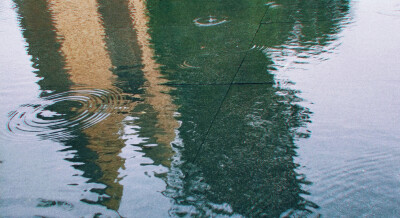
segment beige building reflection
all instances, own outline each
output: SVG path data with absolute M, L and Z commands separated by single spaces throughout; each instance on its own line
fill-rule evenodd
M 95 201 L 86 200 L 90 203 L 101 204 L 112 210 L 118 211 L 123 192 L 123 187 L 119 182 L 119 170 L 124 168 L 125 160 L 119 155 L 122 148 L 126 146 L 125 142 L 121 137 L 121 130 L 124 126 L 123 121 L 138 104 L 145 104 L 150 105 L 157 115 L 157 129 L 152 136 L 157 143 L 159 148 L 146 155 L 165 166 L 169 166 L 173 152 L 169 145 L 175 138 L 175 129 L 179 126 L 173 115 L 176 108 L 172 102 L 171 96 L 167 94 L 171 88 L 160 84 L 167 82 L 161 76 L 158 64 L 153 60 L 154 52 L 150 46 L 147 22 L 146 7 L 143 1 L 135 0 L 123 0 L 103 1 L 89 0 L 85 1 L 77 0 L 49 0 L 40 2 L 36 4 L 31 1 L 25 1 L 20 5 L 29 4 L 21 14 L 26 21 L 31 22 L 31 32 L 43 28 L 42 23 L 29 20 L 39 13 L 47 13 L 49 9 L 52 24 L 45 27 L 55 29 L 61 55 L 64 63 L 53 63 L 51 64 L 63 66 L 69 76 L 69 81 L 73 83 L 69 88 L 77 91 L 91 89 L 111 90 L 119 92 L 125 108 L 118 108 L 105 119 L 93 126 L 82 131 L 88 140 L 86 147 L 97 154 L 94 164 L 101 170 L 101 177 L 95 181 L 107 185 L 103 193 L 109 197 Z M 112 70 L 122 66 L 126 68 L 130 66 L 140 66 L 145 82 L 141 85 L 145 88 L 143 93 L 130 93 L 124 92 L 118 86 L 120 79 Z M 129 50 L 120 54 L 115 50 L 111 49 L 113 40 L 117 43 L 124 43 L 133 45 L 125 47 Z M 106 23 L 119 27 L 115 31 L 111 30 L 111 34 L 107 35 Z M 135 98 L 140 98 L 144 101 L 130 101 Z M 105 13 L 111 13 L 119 16 L 109 16 Z M 104 10 L 99 10 L 102 6 Z M 111 11 L 109 7 L 114 7 Z
M 158 112 L 157 119 L 157 127 L 163 130 L 162 134 L 159 133 L 154 136 L 156 139 L 158 144 L 166 148 L 161 150 L 165 151 L 153 157 L 162 160 L 163 165 L 168 166 L 170 165 L 170 158 L 172 157 L 173 153 L 169 146 L 175 137 L 175 129 L 180 126 L 174 117 L 174 113 L 177 108 L 172 102 L 171 96 L 168 94 L 171 90 L 170 86 L 159 85 L 167 82 L 166 79 L 161 78 L 160 65 L 156 63 L 154 59 L 154 51 L 150 46 L 150 41 L 151 37 L 148 33 L 148 28 L 147 24 L 150 20 L 146 14 L 147 9 L 143 0 L 129 0 L 129 8 L 134 27 L 137 32 L 137 39 L 142 51 L 142 61 L 144 64 L 143 70 L 145 78 L 149 84 L 146 90 L 146 95 L 145 102 L 152 106 L 155 111 Z

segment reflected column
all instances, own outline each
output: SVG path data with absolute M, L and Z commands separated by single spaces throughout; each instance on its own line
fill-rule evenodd
M 41 95 L 46 97 L 50 93 L 57 93 L 69 90 L 71 83 L 69 79 L 69 75 L 65 69 L 65 59 L 59 50 L 61 46 L 58 40 L 51 13 L 49 11 L 47 1 L 43 0 L 15 0 L 15 5 L 18 13 L 23 35 L 26 40 L 28 54 L 31 55 L 32 66 L 36 69 L 35 73 L 42 79 L 38 81 L 39 86 L 42 91 Z
M 74 85 L 72 88 L 79 94 L 79 90 L 103 90 L 116 93 L 117 101 L 124 101 L 124 97 L 120 95 L 120 91 L 114 87 L 116 76 L 111 72 L 112 64 L 104 40 L 105 34 L 98 11 L 98 5 L 95 0 L 83 1 L 74 0 L 70 1 L 49 0 L 49 7 L 52 13 L 56 30 L 61 42 L 61 51 L 65 57 L 67 70 Z M 94 161 L 101 171 L 96 173 L 94 172 L 89 173 L 98 176 L 90 178 L 89 182 L 99 183 L 107 185 L 104 189 L 92 189 L 91 191 L 99 194 L 98 199 L 82 199 L 88 203 L 102 204 L 116 211 L 118 210 L 123 191 L 123 187 L 119 184 L 118 171 L 124 164 L 124 160 L 118 155 L 125 144 L 120 138 L 119 131 L 121 128 L 121 123 L 125 116 L 114 109 L 112 108 L 107 118 L 100 120 L 97 124 L 81 131 L 87 136 L 87 145 L 82 145 L 97 153 L 97 158 L 93 160 L 82 160 L 85 161 Z M 102 107 L 116 107 L 110 102 L 116 99 L 109 99 L 97 103 L 104 104 Z M 133 106 L 131 102 L 127 102 L 125 106 L 129 109 Z

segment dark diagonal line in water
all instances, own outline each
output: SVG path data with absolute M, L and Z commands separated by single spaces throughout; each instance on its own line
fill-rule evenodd
M 222 106 L 224 103 L 231 89 L 232 85 L 236 84 L 234 82 L 245 60 L 247 56 L 249 51 L 246 51 L 246 52 L 241 62 L 230 83 L 228 84 L 229 86 L 218 108 L 216 113 L 215 113 L 207 130 L 205 136 L 196 153 L 192 161 L 190 162 L 194 163 L 197 159 L 197 158 L 201 151 L 207 139 L 211 129 L 217 117 L 221 110 Z M 262 24 L 262 20 L 263 20 L 268 10 L 268 8 L 267 8 L 264 13 L 264 14 L 260 20 L 259 25 L 255 33 L 249 46 L 249 47 L 252 45 L 254 41 L 256 36 L 260 29 Z

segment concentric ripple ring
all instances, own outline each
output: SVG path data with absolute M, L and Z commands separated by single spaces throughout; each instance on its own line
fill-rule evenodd
M 203 27 L 215 26 L 218 25 L 228 22 L 229 21 L 224 18 L 220 18 L 215 16 L 208 16 L 210 17 L 201 18 L 197 18 L 194 20 L 193 21 L 196 26 Z
M 73 90 L 52 95 L 42 98 L 34 103 L 21 105 L 18 109 L 9 113 L 9 119 L 7 123 L 7 129 L 10 134 L 18 137 L 35 136 L 41 136 L 47 138 L 57 139 L 68 138 L 71 132 L 88 128 L 98 123 L 107 118 L 110 114 L 123 112 L 131 109 L 129 102 L 121 91 L 117 90 L 88 89 L 86 90 Z

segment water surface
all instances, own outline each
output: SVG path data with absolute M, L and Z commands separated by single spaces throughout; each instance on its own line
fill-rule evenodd
M 0 3 L 1 79 L 0 94 L 3 104 L 1 108 L 0 153 L 0 214 L 6 217 L 82 217 L 249 216 L 279 217 L 292 216 L 371 216 L 394 217 L 398 215 L 400 170 L 398 127 L 399 88 L 398 63 L 400 4 L 399 0 L 377 1 L 318 0 L 236 1 L 198 1 L 119 0 L 103 1 L 13 0 Z

